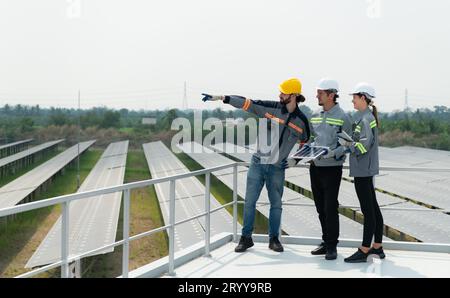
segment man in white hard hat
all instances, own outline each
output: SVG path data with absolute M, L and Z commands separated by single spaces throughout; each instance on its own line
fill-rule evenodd
M 310 166 L 310 176 L 312 191 L 322 230 L 322 238 L 323 242 L 317 248 L 311 252 L 314 255 L 325 255 L 326 260 L 333 260 L 337 258 L 337 252 L 336 247 L 338 243 L 339 231 L 338 196 L 342 174 L 342 170 L 345 159 L 345 148 L 338 143 L 338 134 L 344 131 L 351 135 L 351 122 L 347 114 L 342 110 L 337 102 L 339 89 L 338 81 L 326 78 L 319 81 L 317 88 L 317 95 L 318 103 L 322 108 L 312 115 L 310 122 L 311 128 L 311 141 L 316 146 L 322 146 L 329 147 L 330 150 L 328 154 L 312 162 Z

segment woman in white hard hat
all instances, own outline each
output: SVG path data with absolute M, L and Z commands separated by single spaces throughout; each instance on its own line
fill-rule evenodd
M 357 111 L 352 128 L 352 133 L 351 140 L 343 138 L 338 138 L 341 145 L 345 146 L 350 154 L 350 176 L 354 178 L 354 182 L 355 188 L 364 218 L 363 240 L 362 244 L 354 254 L 343 261 L 351 263 L 366 262 L 369 254 L 377 254 L 381 259 L 385 257 L 382 246 L 383 228 L 383 218 L 376 197 L 373 181 L 373 177 L 379 173 L 378 144 L 378 131 L 379 123 L 377 109 L 374 105 L 375 91 L 373 87 L 366 83 L 359 83 L 351 94 L 353 98 L 354 107 Z M 375 241 L 371 247 L 373 237 Z

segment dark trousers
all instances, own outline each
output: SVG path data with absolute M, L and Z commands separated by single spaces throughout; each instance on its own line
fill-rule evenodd
M 316 209 L 319 215 L 319 218 L 322 230 L 322 238 L 327 247 L 336 247 L 338 242 L 339 234 L 338 196 L 342 175 L 342 166 L 322 167 L 318 167 L 312 164 L 310 165 L 310 177 L 312 190 Z
M 354 180 L 355 188 L 364 218 L 363 241 L 362 246 L 369 247 L 371 246 L 373 236 L 376 243 L 382 243 L 383 231 L 383 218 L 379 206 L 377 202 L 376 195 L 373 183 L 373 177 L 355 177 Z

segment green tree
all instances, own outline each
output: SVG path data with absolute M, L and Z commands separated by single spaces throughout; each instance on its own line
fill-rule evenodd
M 161 130 L 170 130 L 173 120 L 177 118 L 177 111 L 176 109 L 172 109 L 168 111 L 167 111 L 166 115 L 161 119 Z
M 105 128 L 119 128 L 120 126 L 120 116 L 121 118 L 120 112 L 116 111 L 108 110 L 103 114 L 103 118 L 101 122 L 100 127 Z
M 51 114 L 49 122 L 50 125 L 54 125 L 59 126 L 65 125 L 70 123 L 70 119 L 69 118 L 66 114 L 61 111 L 57 110 L 55 113 Z
M 34 121 L 29 117 L 25 117 L 21 119 L 19 123 L 19 128 L 22 133 L 31 132 L 33 129 Z

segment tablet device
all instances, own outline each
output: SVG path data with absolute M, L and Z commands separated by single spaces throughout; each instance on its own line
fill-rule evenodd
M 328 147 L 318 146 L 314 146 L 304 145 L 302 148 L 297 151 L 292 155 L 290 157 L 298 160 L 307 161 L 314 160 L 321 156 L 325 155 L 328 153 L 329 149 Z

